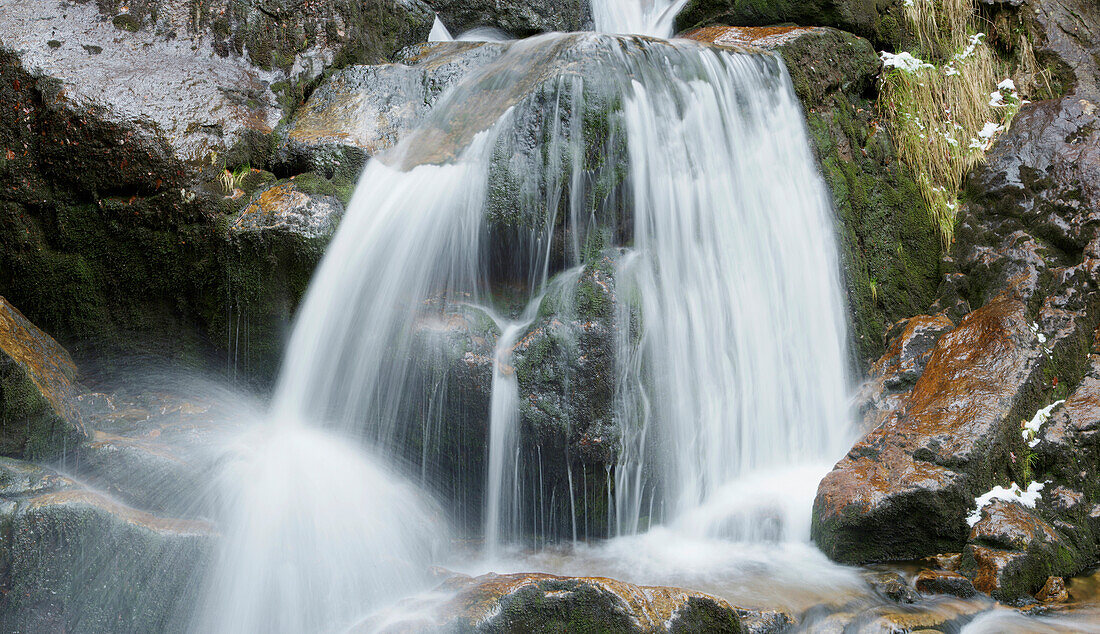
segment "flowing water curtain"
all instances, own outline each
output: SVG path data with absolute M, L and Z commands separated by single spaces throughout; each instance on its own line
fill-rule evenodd
M 641 313 L 641 342 L 623 338 L 618 356 L 620 367 L 620 420 L 626 432 L 615 481 L 619 533 L 633 533 L 651 524 L 680 517 L 699 505 L 714 503 L 721 490 L 754 471 L 832 457 L 846 437 L 845 321 L 829 200 L 809 150 L 800 108 L 778 57 L 724 54 L 702 49 L 681 51 L 669 63 L 671 77 L 651 67 L 634 68 L 638 78 L 625 109 L 633 189 L 634 255 L 624 261 L 620 276 L 640 305 L 621 309 Z M 752 537 L 739 530 L 729 537 Z

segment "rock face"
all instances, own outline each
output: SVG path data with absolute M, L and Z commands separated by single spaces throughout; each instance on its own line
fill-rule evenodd
M 675 19 L 676 30 L 715 25 L 728 25 L 750 27 L 763 27 L 776 24 L 791 23 L 807 26 L 827 26 L 839 28 L 870 40 L 879 48 L 891 48 L 905 37 L 903 17 L 901 11 L 902 4 L 893 0 L 786 0 L 763 3 L 746 0 L 688 0 Z
M 5 526 L 0 562 L 0 625 L 5 631 L 66 632 L 101 632 L 184 631 L 198 579 L 192 574 L 203 561 L 211 543 L 212 527 L 202 522 L 163 518 L 123 506 L 47 469 L 19 461 L 0 459 L 0 518 Z
M 382 0 L 365 4 L 338 0 L 308 3 L 221 1 L 199 5 L 175 1 L 66 3 L 45 0 L 7 7 L 0 19 L 0 99 L 12 106 L 0 123 L 0 292 L 79 355 L 83 352 L 74 342 L 94 342 L 96 353 L 153 354 L 206 362 L 212 349 L 240 360 L 235 343 L 250 314 L 260 323 L 286 313 L 286 306 L 234 306 L 242 280 L 233 274 L 237 245 L 225 228 L 257 188 L 272 182 L 278 123 L 328 69 L 345 64 L 386 61 L 399 49 L 427 38 L 433 18 L 431 10 L 415 0 Z M 295 305 L 300 289 L 249 289 L 247 293 L 285 295 Z M 280 349 L 279 339 L 262 341 L 259 327 L 252 334 L 258 348 Z M 330 187 L 350 189 L 355 170 Z M 282 262 L 275 266 L 292 269 L 296 262 Z M 281 177 L 296 172 L 279 167 Z
M 498 44 L 463 42 L 448 42 L 416 45 L 403 50 L 393 64 L 348 67 L 339 71 L 322 83 L 290 121 L 277 160 L 293 171 L 315 170 L 330 176 L 340 171 L 356 176 L 365 159 L 391 147 L 426 114 L 443 91 L 471 72 L 500 55 L 504 47 Z
M 898 159 L 887 132 L 875 123 L 876 78 L 881 64 L 874 47 L 866 40 L 832 28 L 713 26 L 689 31 L 682 36 L 724 46 L 750 46 L 777 51 L 784 58 L 791 80 L 804 108 L 808 130 L 823 175 L 832 193 L 848 300 L 858 357 L 866 367 L 883 353 L 883 333 L 889 324 L 925 311 L 934 300 L 940 281 L 940 240 L 928 220 L 928 211 L 910 172 Z
M 227 247 L 225 253 L 225 298 L 228 312 L 211 318 L 211 329 L 225 337 L 230 377 L 235 378 L 253 377 L 272 382 L 277 374 L 285 343 L 289 336 L 294 310 L 305 291 L 314 270 L 344 211 L 344 204 L 337 195 L 348 195 L 314 174 L 306 174 L 258 188 L 244 207 L 229 219 Z
M 981 518 L 972 529 L 964 556 L 961 570 L 972 577 L 976 589 L 1003 601 L 1014 601 L 1037 590 L 1051 574 L 1067 574 L 1076 571 L 1079 555 L 1070 543 L 1062 538 L 1055 528 L 1029 509 L 1018 503 L 997 500 L 983 509 Z
M 77 370 L 67 351 L 45 333 L 34 326 L 12 305 L 0 296 L 0 454 L 41 459 L 52 458 L 73 447 L 86 437 L 83 415 L 75 402 L 81 391 L 75 381 Z
M 560 577 L 546 574 L 523 573 L 506 575 L 489 574 L 479 577 L 454 576 L 438 589 L 455 595 L 441 605 L 432 606 L 407 622 L 399 622 L 381 630 L 385 632 L 411 631 L 438 632 L 466 631 L 475 632 L 512 632 L 611 631 L 628 633 L 671 632 L 696 632 L 737 633 L 744 631 L 738 609 L 719 598 L 678 588 L 639 586 L 611 579 L 592 577 Z M 374 631 L 372 622 L 365 622 L 361 627 L 363 632 Z M 748 616 L 758 616 L 742 610 Z
M 498 29 L 515 38 L 521 38 L 540 33 L 555 31 L 563 32 L 592 30 L 591 6 L 589 0 L 539 0 L 523 2 L 512 0 L 499 1 L 475 0 L 432 0 L 431 4 L 444 24 L 452 34 L 457 35 L 478 27 L 489 27 Z
M 924 371 L 900 406 L 856 445 L 822 481 L 814 504 L 813 535 L 816 542 L 831 558 L 853 563 L 912 558 L 955 549 L 966 539 L 965 516 L 972 499 L 1003 478 L 1020 419 L 1034 410 L 1034 393 L 1042 375 L 1045 358 L 1027 320 L 1026 306 L 1020 301 L 1004 295 L 964 318 L 956 329 L 938 341 Z

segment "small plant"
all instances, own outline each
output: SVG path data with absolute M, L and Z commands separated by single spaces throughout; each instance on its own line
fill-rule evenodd
M 235 170 L 231 171 L 226 167 L 219 176 L 219 181 L 225 191 L 227 196 L 233 196 L 241 185 L 251 171 L 251 167 L 246 164 L 236 168 Z
M 1036 95 L 1043 76 L 1025 37 L 1018 46 L 1016 79 L 1008 78 L 1008 65 L 995 56 L 979 26 L 972 2 L 968 0 L 905 0 L 906 19 L 917 40 L 916 51 L 881 54 L 885 66 L 879 104 L 901 158 L 916 175 L 916 180 L 946 249 L 953 240 L 957 217 L 959 191 L 964 175 L 982 160 L 998 134 L 1006 129 L 1022 103 L 1017 84 Z

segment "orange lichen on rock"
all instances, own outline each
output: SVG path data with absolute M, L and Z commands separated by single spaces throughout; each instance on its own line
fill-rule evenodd
M 51 337 L 33 324 L 5 299 L 0 296 L 0 351 L 15 362 L 27 375 L 41 394 L 46 399 L 57 414 L 81 433 L 85 433 L 83 421 L 75 401 L 81 390 L 76 382 L 77 368 L 66 350 Z

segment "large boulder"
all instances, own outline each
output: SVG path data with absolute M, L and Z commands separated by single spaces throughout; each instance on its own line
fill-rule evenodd
M 273 381 L 278 371 L 285 343 L 289 337 L 294 311 L 305 292 L 313 273 L 344 212 L 343 200 L 351 195 L 315 174 L 304 174 L 258 188 L 244 207 L 229 219 L 225 261 L 225 303 L 221 311 L 209 317 L 211 336 L 225 342 L 229 374 L 232 379 L 257 379 L 263 382 Z
M 783 57 L 795 90 L 802 103 L 813 148 L 833 198 L 847 297 L 857 355 L 865 368 L 884 351 L 883 334 L 891 323 L 926 311 L 935 298 L 940 281 L 940 241 L 912 174 L 900 160 L 887 131 L 875 121 L 876 81 L 881 63 L 871 42 L 832 28 L 714 26 L 692 30 L 681 35 L 721 46 L 752 47 L 775 51 Z
M 57 457 L 74 448 L 87 434 L 83 415 L 77 404 L 82 391 L 76 381 L 77 369 L 67 351 L 48 335 L 37 328 L 4 298 L 0 296 L 0 455 L 45 459 Z
M 1047 357 L 1031 327 L 1024 302 L 1003 295 L 963 319 L 957 328 L 937 342 L 924 370 L 906 399 L 856 445 L 821 482 L 814 505 L 812 533 L 817 544 L 833 559 L 851 563 L 905 559 L 958 550 L 967 537 L 966 518 L 972 499 L 1008 477 L 1009 453 L 1019 445 L 1019 420 L 1033 412 Z
M 204 522 L 161 517 L 127 507 L 47 469 L 19 461 L 0 459 L 0 516 L 5 530 L 0 554 L 0 625 L 5 631 L 64 632 L 183 632 L 196 595 L 199 570 L 208 555 L 213 535 L 212 527 Z
M 499 56 L 505 47 L 499 44 L 464 42 L 421 43 L 401 51 L 391 64 L 349 66 L 328 77 L 310 96 L 304 106 L 296 111 L 286 127 L 277 156 L 278 164 L 292 171 L 316 170 L 326 176 L 341 173 L 356 175 L 366 159 L 392 146 L 424 117 L 441 94 L 468 74 Z
M 751 0 L 688 0 L 676 17 L 675 26 L 677 30 L 716 25 L 755 27 L 792 23 L 808 26 L 825 26 L 836 27 L 870 40 L 877 48 L 893 48 L 905 39 L 903 4 L 900 0 L 784 0 L 773 2 L 758 2 Z
M 622 329 L 631 325 L 621 323 L 615 307 L 619 299 L 615 286 L 617 254 L 609 250 L 580 268 L 564 272 L 552 280 L 539 308 L 539 316 L 512 348 L 512 360 L 518 384 L 521 446 L 520 462 L 528 482 L 539 482 L 540 516 L 556 519 L 543 526 L 549 537 L 569 537 L 575 527 L 580 538 L 610 536 L 613 527 L 608 526 L 611 484 L 609 472 L 618 458 L 622 433 L 615 412 L 617 357 Z M 570 500 L 586 501 L 575 516 Z
M 472 29 L 483 27 L 498 29 L 515 38 L 521 38 L 540 33 L 556 31 L 563 32 L 591 30 L 593 22 L 590 0 L 538 0 L 534 1 L 498 0 L 431 0 L 431 5 L 436 11 L 442 23 L 456 36 Z

